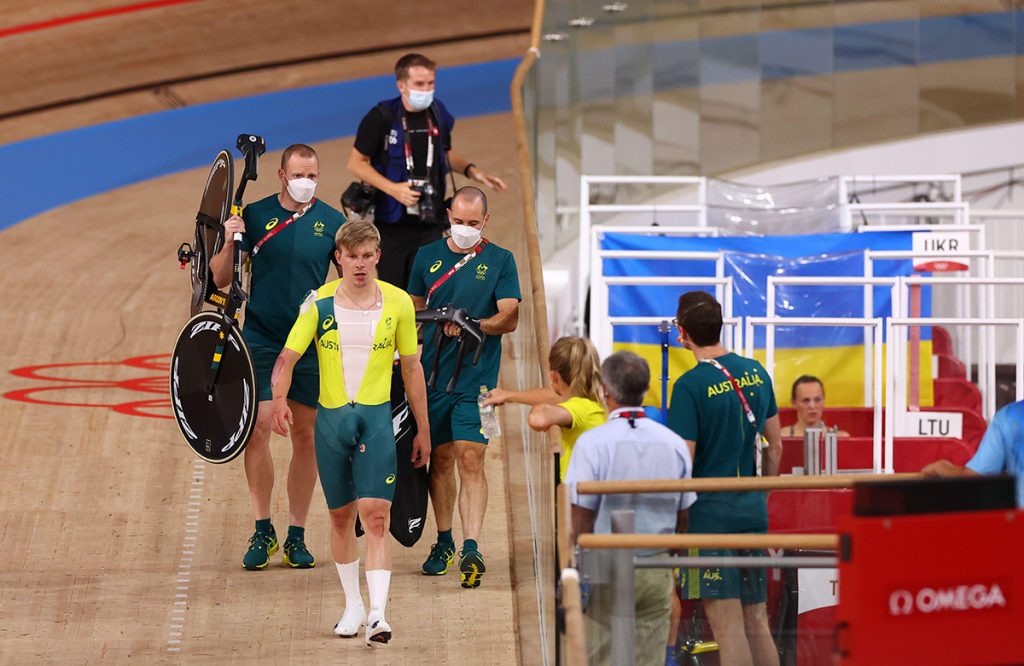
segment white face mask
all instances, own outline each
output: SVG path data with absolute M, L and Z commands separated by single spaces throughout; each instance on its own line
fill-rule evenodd
M 434 91 L 423 91 L 409 90 L 408 100 L 410 105 L 415 111 L 422 111 L 430 107 L 433 101 Z
M 478 244 L 481 238 L 481 230 L 468 225 L 456 224 L 451 225 L 451 237 L 455 244 L 461 249 L 469 249 Z
M 307 203 L 312 199 L 317 185 L 316 181 L 308 178 L 297 178 L 287 181 L 287 190 L 290 196 L 298 203 Z

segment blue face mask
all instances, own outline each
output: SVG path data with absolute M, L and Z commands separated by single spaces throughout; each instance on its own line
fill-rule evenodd
M 415 111 L 423 111 L 430 107 L 433 101 L 434 91 L 423 91 L 409 90 L 408 100 L 410 105 Z

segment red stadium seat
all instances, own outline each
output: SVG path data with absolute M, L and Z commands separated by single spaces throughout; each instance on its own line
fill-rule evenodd
M 940 378 L 934 379 L 934 402 L 937 407 L 951 407 L 976 411 L 980 416 L 982 407 L 982 397 L 980 391 L 976 385 L 962 378 Z
M 825 415 L 828 423 L 850 433 L 852 438 L 864 437 L 869 439 L 873 433 L 873 410 L 869 408 L 828 408 Z M 972 452 L 976 450 L 988 425 L 978 411 L 957 406 L 923 407 L 923 411 L 958 412 L 963 415 L 962 439 Z M 784 430 L 796 420 L 794 408 L 781 408 L 779 411 L 781 424 Z M 885 413 L 883 409 L 883 433 Z
M 972 456 L 972 452 L 962 440 L 946 438 L 895 438 L 893 452 L 894 462 L 894 471 L 899 472 L 918 472 L 927 464 L 942 459 L 946 459 L 957 465 L 965 465 Z
M 966 379 L 966 369 L 962 361 L 954 356 L 947 354 L 936 354 L 937 364 L 937 376 L 940 378 L 955 378 Z
M 932 326 L 932 348 L 933 354 L 939 355 L 944 354 L 953 356 L 954 352 L 951 337 L 948 331 L 944 328 L 940 326 Z

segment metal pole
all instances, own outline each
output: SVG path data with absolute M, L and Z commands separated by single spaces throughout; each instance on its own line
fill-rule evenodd
M 635 659 L 635 586 L 634 551 L 629 548 L 611 552 L 612 579 L 609 587 L 614 595 L 610 625 L 611 631 L 611 655 L 613 664 L 633 664 Z M 634 533 L 635 517 L 632 510 L 611 511 L 611 525 L 612 533 Z
M 671 327 L 666 319 L 659 324 L 659 332 L 661 335 L 662 366 L 661 385 L 661 408 L 662 422 L 667 424 L 667 417 L 668 399 L 667 395 L 669 376 L 669 338 Z
M 590 246 L 591 240 L 590 189 L 588 180 L 586 175 L 582 175 L 580 180 L 579 233 L 578 237 L 579 257 L 578 265 L 579 269 L 576 302 L 576 319 L 575 324 L 578 335 L 584 335 L 585 327 L 585 321 L 584 312 L 587 286 L 590 282 Z

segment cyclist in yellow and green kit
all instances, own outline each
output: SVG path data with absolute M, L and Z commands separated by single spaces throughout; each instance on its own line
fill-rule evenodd
M 326 284 L 307 296 L 272 372 L 274 431 L 286 436 L 294 418 L 287 399 L 295 366 L 314 340 L 320 371 L 318 407 L 316 411 L 315 444 L 317 464 L 332 523 L 332 551 L 345 597 L 345 610 L 334 631 L 339 636 L 352 637 L 365 625 L 367 646 L 387 644 L 392 632 L 384 617 L 392 566 L 389 521 L 397 474 L 397 458 L 390 400 L 394 354 L 397 350 L 409 403 L 419 430 L 413 441 L 413 462 L 418 468 L 428 463 L 430 447 L 425 381 L 419 357 L 413 300 L 402 290 L 376 279 L 376 266 L 380 259 L 380 234 L 371 222 L 351 220 L 338 231 L 336 255 L 344 277 Z M 365 610 L 359 590 L 359 559 L 354 527 L 357 512 L 367 537 L 366 578 L 370 602 L 369 614 Z

